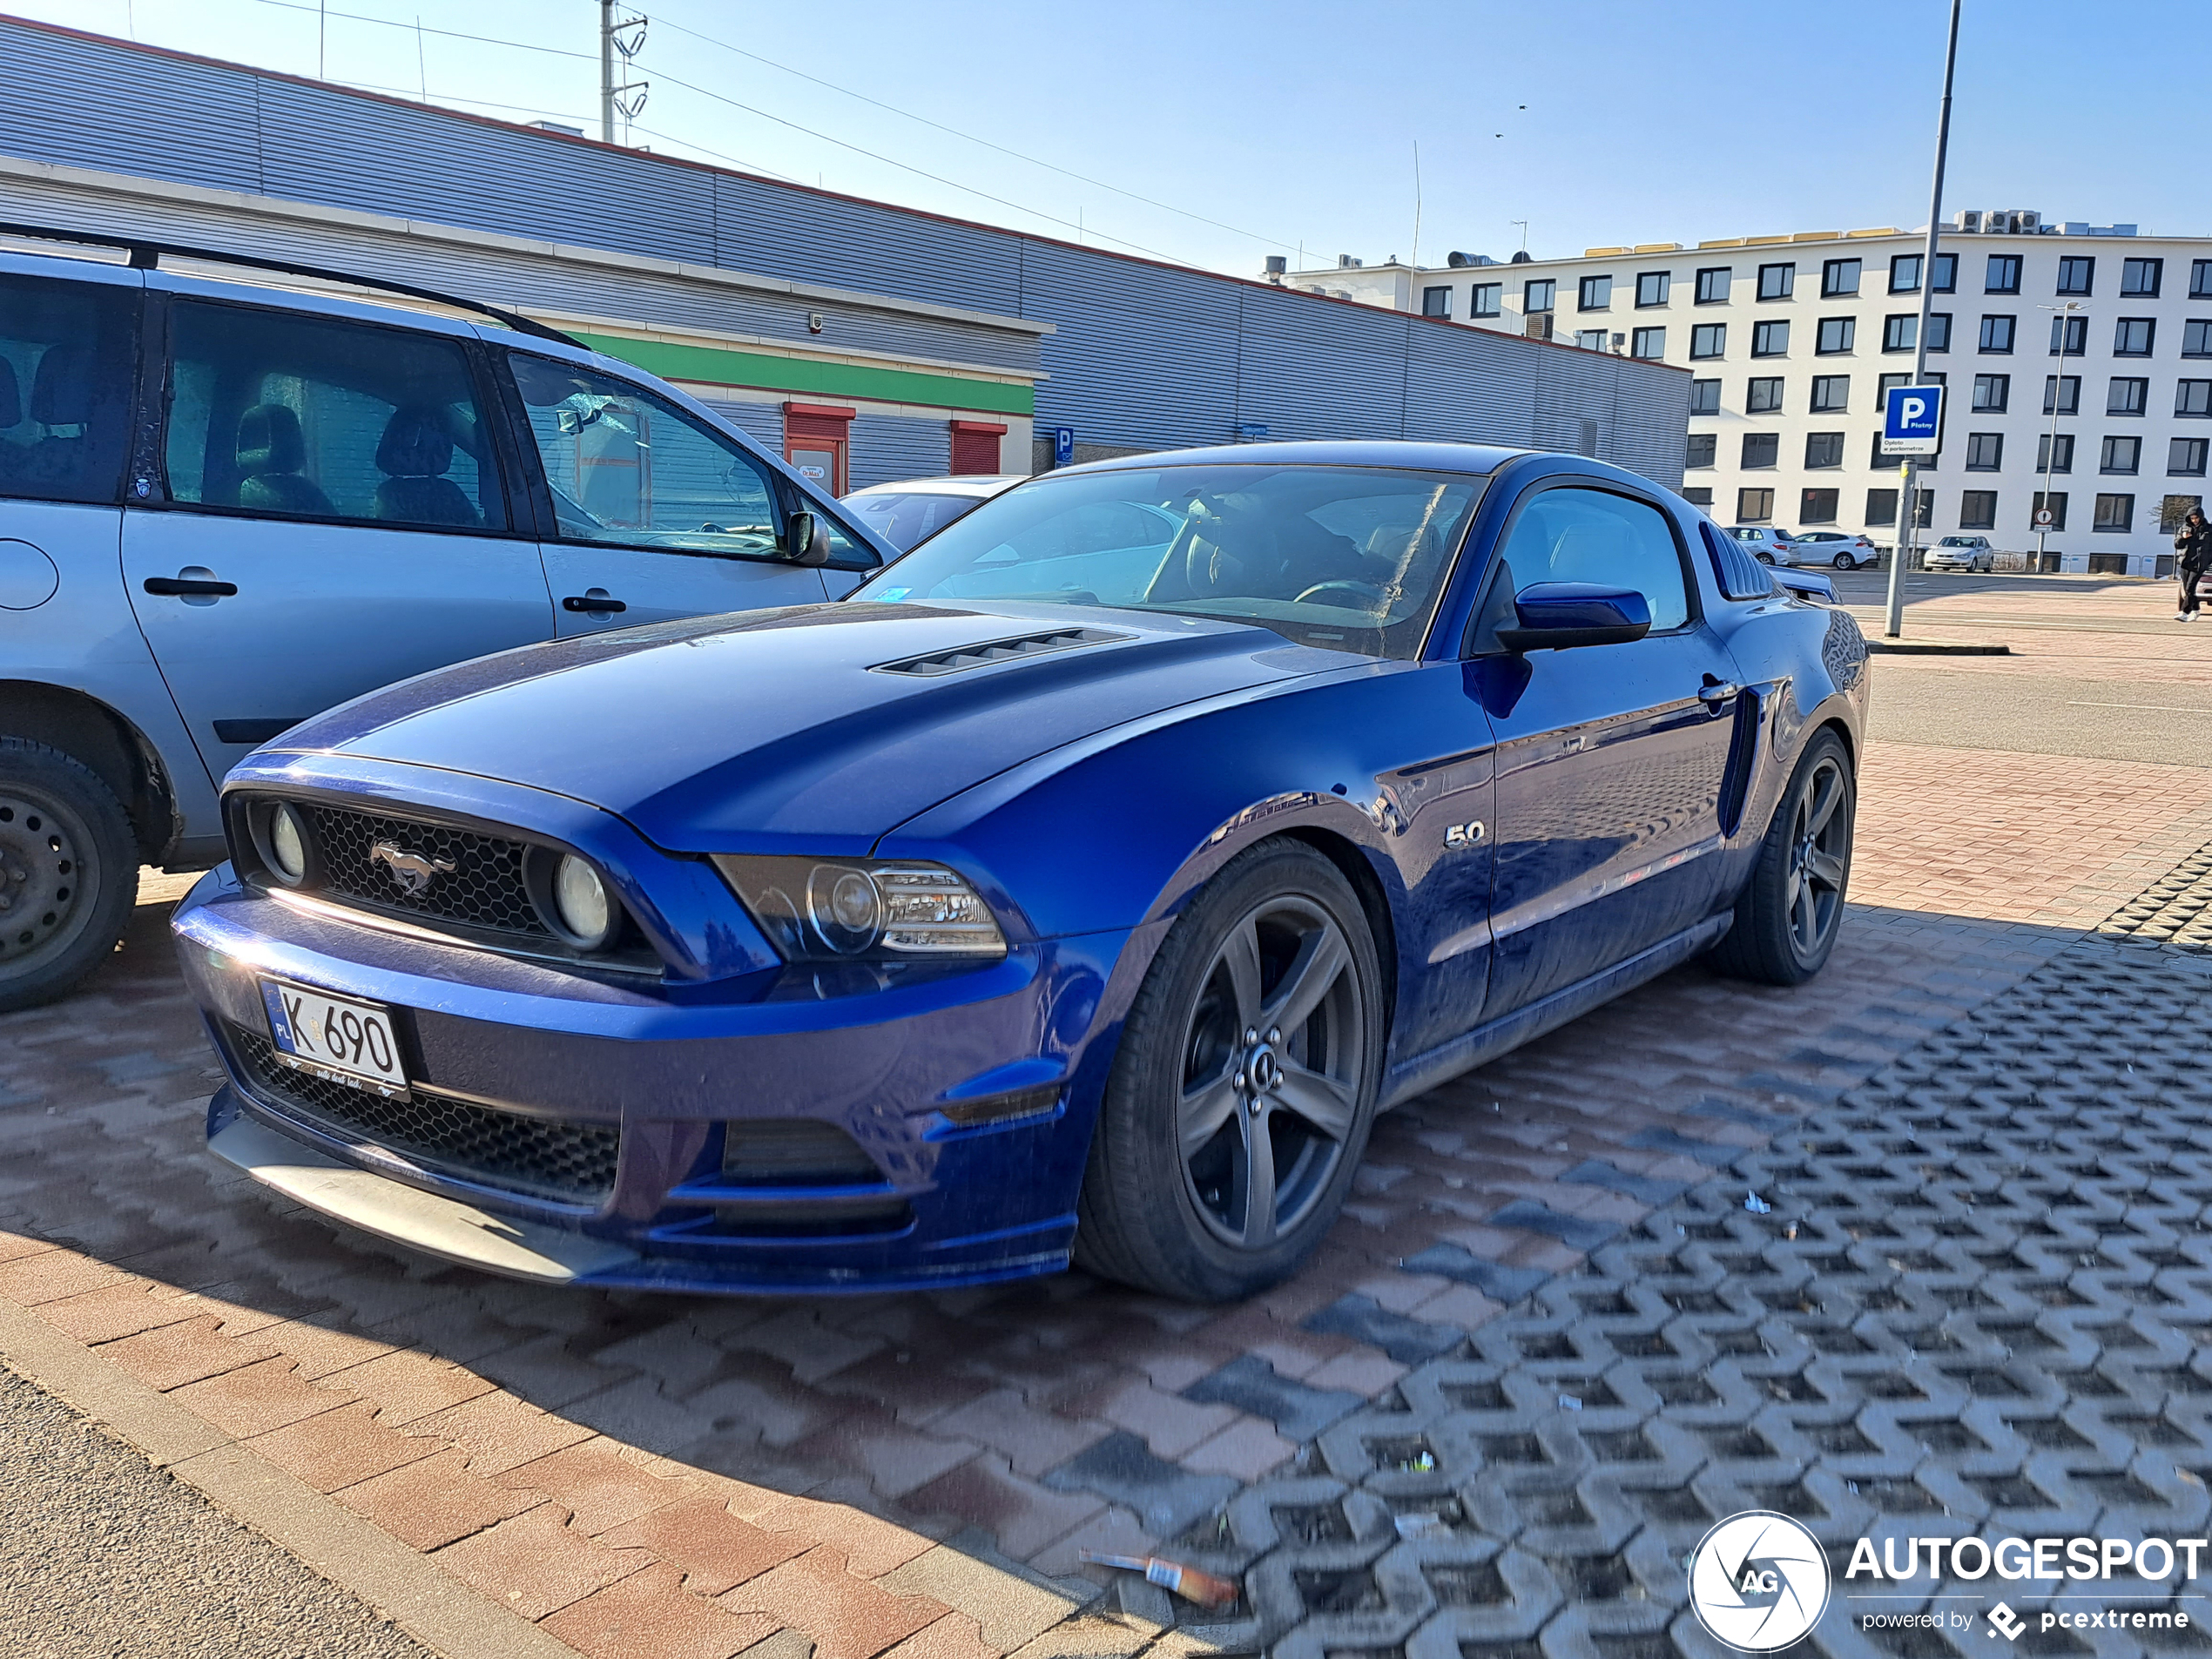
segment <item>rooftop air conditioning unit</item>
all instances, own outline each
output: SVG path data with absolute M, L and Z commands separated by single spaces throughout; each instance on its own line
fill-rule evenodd
M 1462 268 L 1473 263 L 1473 257 L 1460 251 L 1453 251 L 1447 254 L 1447 264 L 1449 268 Z
M 1264 273 L 1271 278 L 1279 278 L 1285 274 L 1287 270 L 1287 260 L 1285 255 L 1266 256 L 1264 262 Z
M 1978 210 L 1962 210 L 1958 211 L 1955 216 L 1955 228 L 1964 232 L 1979 232 L 1982 228 L 1983 213 Z
M 1343 253 L 1339 256 L 1339 268 L 1343 269 L 1359 268 L 1363 265 L 1362 261 L 1347 253 Z

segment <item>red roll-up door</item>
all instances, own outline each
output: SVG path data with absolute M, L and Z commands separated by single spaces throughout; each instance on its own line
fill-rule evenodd
M 955 475 L 994 475 L 1001 472 L 1001 441 L 1008 428 L 1004 425 L 956 420 L 951 421 L 951 474 Z
M 849 408 L 786 402 L 784 406 L 786 429 L 786 459 L 804 475 L 831 496 L 841 496 L 846 490 L 850 426 L 856 411 Z

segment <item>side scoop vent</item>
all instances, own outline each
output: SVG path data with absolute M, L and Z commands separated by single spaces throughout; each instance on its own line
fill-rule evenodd
M 925 678 L 948 675 L 1004 661 L 1043 655 L 1132 638 L 1132 635 L 1098 629 L 1072 628 L 1000 639 L 873 665 L 871 671 Z

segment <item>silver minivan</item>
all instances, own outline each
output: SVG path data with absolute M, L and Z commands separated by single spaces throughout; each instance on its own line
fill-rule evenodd
M 191 249 L 190 271 L 158 244 L 113 241 L 130 260 L 91 248 L 100 239 L 57 233 L 88 256 L 0 252 L 0 1011 L 59 995 L 111 951 L 128 921 L 140 864 L 196 869 L 224 855 L 216 787 L 233 763 L 300 719 L 391 681 L 509 647 L 661 619 L 840 598 L 896 552 L 736 428 L 665 382 L 498 308 L 364 278 L 342 280 L 441 303 L 444 313 L 206 276 L 211 260 L 324 278 L 340 274 Z

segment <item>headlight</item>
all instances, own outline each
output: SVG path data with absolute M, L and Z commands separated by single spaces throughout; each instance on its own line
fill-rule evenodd
M 712 860 L 782 956 L 791 962 L 1003 958 L 1007 947 L 998 923 L 982 898 L 956 872 L 930 863 L 715 855 Z
M 249 806 L 248 821 L 257 854 L 267 874 L 286 887 L 299 887 L 307 882 L 314 860 L 314 844 L 306 819 L 298 807 L 288 802 L 261 802 Z
M 618 913 L 601 876 L 587 861 L 574 854 L 562 855 L 555 867 L 550 886 L 551 907 L 556 926 L 577 948 L 594 951 L 605 944 L 613 932 Z

